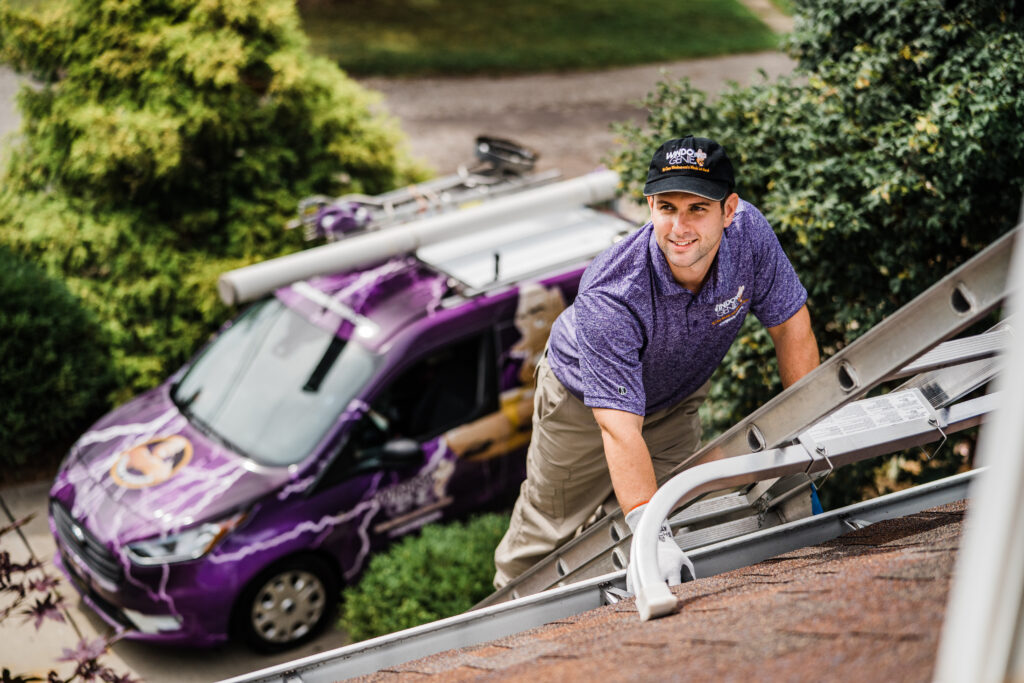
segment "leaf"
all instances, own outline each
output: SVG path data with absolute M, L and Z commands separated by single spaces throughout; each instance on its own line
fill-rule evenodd
M 10 524 L 1 528 L 0 529 L 0 537 L 11 531 L 15 530 L 27 524 L 37 516 L 37 513 L 33 512 L 26 516 L 17 520 Z
M 59 622 L 66 622 L 62 612 L 64 605 L 63 598 L 54 594 L 50 594 L 43 598 L 37 598 L 34 605 L 23 610 L 21 614 L 26 615 L 25 622 L 34 621 L 34 627 L 38 631 L 43 622 L 48 619 Z
M 10 672 L 10 670 L 5 667 L 2 671 L 2 683 L 29 683 L 35 681 L 41 681 L 42 679 L 33 676 L 15 675 Z
M 45 593 L 58 586 L 60 583 L 59 579 L 45 573 L 39 578 L 30 580 L 28 584 L 28 588 L 33 591 Z

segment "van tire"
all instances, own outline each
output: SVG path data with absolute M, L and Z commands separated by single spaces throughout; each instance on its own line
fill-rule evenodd
M 266 653 L 280 652 L 301 645 L 317 636 L 333 616 L 339 599 L 336 573 L 328 562 L 314 555 L 295 555 L 272 564 L 253 579 L 242 593 L 235 607 L 233 620 L 235 633 L 252 649 Z

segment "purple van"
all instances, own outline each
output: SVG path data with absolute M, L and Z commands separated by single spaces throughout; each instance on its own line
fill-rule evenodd
M 545 207 L 528 217 L 489 225 L 487 232 L 453 237 L 356 268 L 312 276 L 276 288 L 250 305 L 190 362 L 161 385 L 106 415 L 75 443 L 61 467 L 50 494 L 50 524 L 59 549 L 55 561 L 101 617 L 130 638 L 208 646 L 236 636 L 263 650 L 290 647 L 311 638 L 329 617 L 341 587 L 357 579 L 371 554 L 426 524 L 509 504 L 522 481 L 532 408 L 533 371 L 555 317 L 573 299 L 586 261 L 634 225 L 621 217 L 582 206 Z

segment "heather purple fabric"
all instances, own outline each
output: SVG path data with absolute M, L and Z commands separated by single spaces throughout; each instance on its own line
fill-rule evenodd
M 599 255 L 584 272 L 578 297 L 556 320 L 550 337 L 548 359 L 555 376 L 589 407 L 613 408 L 644 416 L 680 402 L 700 387 L 712 375 L 733 342 L 747 313 L 752 311 L 764 326 L 773 327 L 786 321 L 806 302 L 807 294 L 766 219 L 754 205 L 740 199 L 733 223 L 725 230 L 716 259 L 702 288 L 695 295 L 675 281 L 654 236 L 651 222 Z

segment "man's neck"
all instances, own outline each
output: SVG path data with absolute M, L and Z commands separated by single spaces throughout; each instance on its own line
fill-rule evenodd
M 717 261 L 717 250 L 713 259 L 705 267 L 678 268 L 666 262 L 675 280 L 693 294 L 697 294 L 700 290 Z

